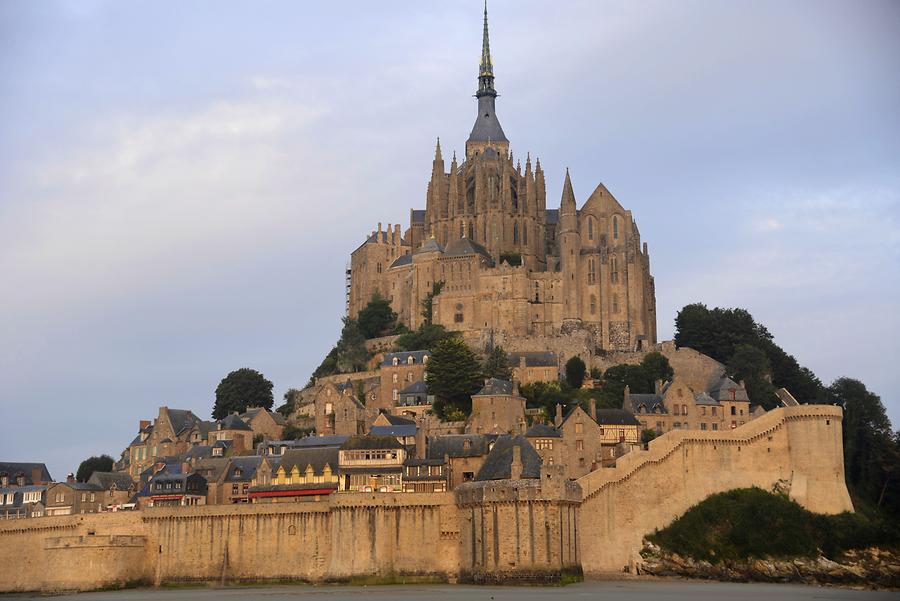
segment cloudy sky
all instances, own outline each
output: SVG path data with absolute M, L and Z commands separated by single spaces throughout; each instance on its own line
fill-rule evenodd
M 209 416 L 216 384 L 228 371 L 246 365 L 260 370 L 275 382 L 277 399 L 289 387 L 301 387 L 338 335 L 343 306 L 343 270 L 351 252 L 378 223 L 407 223 L 410 207 L 423 207 L 436 136 L 446 152 L 461 151 L 474 118 L 481 25 L 480 1 L 438 2 L 137 2 L 8 0 L 0 3 L 0 406 L 5 416 L 0 459 L 45 461 L 58 479 L 91 453 L 119 454 L 135 433 L 139 419 L 153 418 L 162 404 Z M 538 155 L 547 172 L 548 198 L 557 203 L 568 165 L 580 204 L 601 180 L 635 216 L 652 255 L 661 338 L 672 337 L 675 312 L 688 302 L 745 307 L 774 333 L 777 341 L 827 382 L 842 375 L 859 378 L 883 398 L 896 425 L 900 422 L 900 116 L 900 3 L 888 1 L 624 2 L 551 2 L 491 0 L 490 17 L 500 119 L 517 156 Z

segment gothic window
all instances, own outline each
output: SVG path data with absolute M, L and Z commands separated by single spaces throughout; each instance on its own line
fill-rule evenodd
M 460 222 L 459 227 L 459 237 L 461 238 L 465 237 L 465 224 L 464 222 Z
M 618 218 L 617 216 L 613 216 L 613 238 L 614 240 L 618 240 L 619 234 L 619 229 Z
M 587 223 L 588 237 L 588 241 L 593 241 L 594 237 L 594 221 L 592 217 L 588 217 Z
M 614 284 L 618 282 L 618 277 L 617 258 L 613 255 L 610 259 L 611 282 Z
M 523 244 L 527 245 L 528 243 L 528 225 L 527 223 L 523 223 L 522 234 L 522 240 Z
M 468 226 L 468 236 L 470 239 L 474 239 L 474 225 L 471 221 Z
M 594 258 L 589 258 L 588 263 L 588 274 L 587 276 L 588 284 L 594 284 L 596 280 L 595 262 Z
M 613 294 L 612 299 L 612 312 L 616 315 L 619 311 L 618 295 L 617 294 Z
M 519 240 L 519 231 L 518 222 L 514 222 L 513 231 L 513 242 L 514 244 L 518 244 Z
M 382 263 L 378 262 L 377 265 L 377 273 L 380 274 L 382 273 Z
M 595 315 L 596 311 L 596 296 L 592 294 L 590 297 L 590 313 Z
M 686 404 L 682 404 L 682 415 L 686 416 L 688 415 L 688 411 L 687 406 Z
M 447 227 L 445 224 L 442 228 L 442 244 L 445 245 L 447 244 L 448 236 L 448 232 Z

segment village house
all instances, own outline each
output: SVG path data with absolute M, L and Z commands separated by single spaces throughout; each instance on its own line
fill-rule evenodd
M 368 433 L 371 436 L 392 436 L 396 438 L 398 442 L 406 447 L 410 447 L 416 444 L 416 434 L 418 427 L 416 421 L 409 419 L 389 414 L 381 413 L 373 422 Z
M 493 434 L 452 434 L 428 438 L 426 457 L 431 460 L 441 460 L 449 462 L 450 490 L 465 482 L 474 481 L 476 475 L 482 466 L 497 437 Z
M 146 420 L 140 420 L 138 434 L 123 453 L 122 459 L 116 467 L 116 471 L 127 471 L 133 479 L 137 479 L 139 475 L 159 458 L 183 454 L 193 446 L 207 442 L 210 430 L 214 427 L 212 422 L 201 420 L 189 410 L 170 409 L 163 405 L 159 410 L 158 416 L 152 424 Z
M 405 447 L 392 436 L 355 436 L 348 439 L 339 449 L 339 469 L 341 482 L 340 491 L 369 492 L 402 492 L 402 483 L 403 465 L 407 455 Z
M 214 429 L 209 432 L 209 443 L 214 446 L 216 442 L 223 441 L 231 441 L 234 452 L 239 453 L 253 448 L 253 438 L 254 434 L 250 426 L 235 412 L 217 421 Z
M 221 499 L 219 503 L 228 504 L 251 503 L 249 491 L 258 469 L 267 459 L 263 456 L 248 456 L 232 457 L 222 475 L 220 488 L 221 494 Z
M 249 497 L 253 503 L 276 503 L 318 501 L 337 490 L 339 483 L 339 448 L 333 445 L 290 449 L 275 458 L 266 458 L 258 467 L 248 492 Z
M 508 354 L 508 364 L 512 370 L 512 378 L 521 385 L 540 381 L 547 382 L 557 381 L 559 377 L 559 359 L 555 352 L 515 352 Z
M 282 438 L 284 429 L 286 422 L 284 416 L 277 412 L 273 412 L 261 407 L 248 407 L 244 413 L 240 414 L 241 419 L 249 426 L 255 436 L 262 435 L 264 440 L 279 440 Z
M 384 353 L 379 371 L 380 375 L 380 390 L 378 404 L 373 408 L 388 410 L 400 403 L 401 392 L 415 383 L 424 382 L 428 359 L 430 354 L 428 350 Z
M 200 475 L 196 473 L 172 473 L 162 472 L 154 476 L 150 482 L 149 507 L 184 506 L 190 506 L 205 505 L 207 498 L 207 481 Z
M 524 436 L 540 456 L 544 464 L 551 465 L 562 465 L 566 455 L 561 434 L 555 427 L 544 423 L 535 423 L 526 432 Z
M 321 436 L 334 435 L 344 435 L 351 436 L 365 433 L 367 415 L 366 408 L 357 398 L 353 383 L 349 380 L 339 385 L 329 382 L 322 386 L 315 398 L 315 427 L 317 435 Z
M 467 431 L 476 434 L 485 434 L 520 433 L 525 431 L 525 399 L 519 395 L 518 386 L 514 381 L 489 378 L 479 392 L 472 396 L 472 410 L 467 427 Z
M 540 456 L 523 435 L 501 435 L 496 440 L 475 478 L 476 481 L 501 480 L 539 479 L 541 475 L 541 469 L 542 461 Z
M 127 504 L 136 491 L 136 484 L 127 473 L 113 472 L 108 472 L 94 471 L 87 481 L 87 484 L 95 486 L 103 492 L 101 500 L 104 511 L 114 511 Z
M 104 507 L 104 491 L 97 485 L 93 484 L 76 482 L 74 476 L 70 475 L 65 482 L 58 482 L 49 484 L 46 493 L 46 508 L 44 512 L 46 516 L 71 515 L 102 512 Z

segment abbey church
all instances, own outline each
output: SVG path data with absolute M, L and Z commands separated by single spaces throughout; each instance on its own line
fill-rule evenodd
M 401 232 L 401 225 L 378 227 L 352 254 L 348 273 L 347 312 L 354 318 L 376 293 L 389 300 L 403 324 L 415 329 L 423 322 L 422 303 L 438 283 L 443 283 L 433 302 L 433 322 L 471 336 L 500 334 L 510 337 L 551 336 L 580 329 L 588 333 L 595 349 L 633 351 L 656 343 L 655 292 L 648 251 L 630 211 L 625 209 L 601 183 L 579 209 L 567 170 L 558 208 L 548 208 L 545 176 L 539 160 L 515 160 L 495 110 L 496 93 L 485 10 L 482 50 L 476 95 L 478 114 L 465 146 L 465 158 L 460 162 L 453 153 L 448 172 L 438 141 L 423 209 L 411 209 L 409 228 Z

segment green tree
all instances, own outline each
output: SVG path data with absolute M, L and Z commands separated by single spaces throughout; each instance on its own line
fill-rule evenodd
M 81 462 L 76 473 L 76 478 L 78 482 L 86 482 L 94 472 L 111 472 L 114 464 L 113 458 L 105 454 L 98 456 L 92 456 Z
M 301 428 L 291 424 L 285 426 L 282 436 L 282 440 L 298 440 L 314 433 L 316 429 L 312 428 Z
M 241 368 L 231 372 L 221 380 L 215 391 L 215 405 L 212 413 L 213 419 L 220 419 L 235 411 L 242 413 L 249 407 L 254 406 L 269 409 L 273 406 L 274 400 L 272 392 L 273 384 L 258 371 L 248 368 Z
M 286 418 L 294 411 L 301 399 L 301 390 L 294 388 L 290 388 L 283 394 L 284 403 L 275 410 Z
M 369 339 L 392 334 L 396 328 L 397 324 L 397 315 L 392 309 L 389 301 L 383 297 L 376 291 L 367 305 L 359 313 L 357 317 L 358 327 L 364 338 Z
M 371 354 L 365 347 L 365 337 L 362 333 L 356 320 L 344 316 L 341 337 L 336 346 L 336 361 L 337 373 L 349 373 L 365 370 Z
M 646 444 L 657 437 L 658 435 L 655 429 L 643 429 L 641 432 L 641 439 L 642 443 Z
M 520 395 L 526 399 L 526 405 L 530 408 L 543 408 L 547 419 L 552 420 L 555 415 L 555 409 L 557 404 L 566 405 L 571 403 L 573 399 L 572 389 L 564 389 L 558 381 L 547 382 L 541 381 L 537 381 L 528 384 L 524 384 L 519 387 Z
M 853 491 L 874 505 L 880 504 L 896 515 L 900 514 L 900 499 L 886 493 L 896 490 L 896 479 L 898 468 L 896 440 L 891 430 L 891 425 L 880 397 L 869 391 L 863 383 L 858 380 L 844 377 L 835 380 L 827 390 L 828 399 L 844 409 L 843 430 L 843 441 L 846 481 Z M 894 484 L 891 488 L 892 477 Z
M 565 370 L 566 382 L 575 389 L 580 389 L 584 381 L 587 370 L 586 366 L 583 360 L 576 355 L 569 359 L 565 365 Z
M 512 378 L 512 371 L 509 365 L 507 354 L 503 348 L 496 345 L 486 358 L 483 371 L 485 378 L 495 378 L 509 380 Z
M 476 356 L 458 336 L 441 340 L 432 350 L 426 374 L 426 382 L 429 393 L 436 396 L 433 408 L 440 418 L 445 419 L 455 410 L 467 415 L 471 412 L 471 395 L 478 391 L 482 384 L 481 366 Z
M 775 389 L 771 382 L 771 366 L 766 353 L 756 347 L 746 344 L 742 344 L 737 346 L 727 366 L 728 372 L 735 380 L 744 381 L 751 403 L 763 406 L 767 410 L 776 407 L 778 403 L 775 394 Z
M 457 337 L 460 333 L 447 331 L 443 326 L 423 322 L 417 330 L 405 332 L 398 337 L 394 345 L 394 350 L 398 352 L 420 350 L 426 350 L 434 348 L 441 341 L 453 337 Z
M 653 385 L 657 381 L 670 381 L 674 376 L 674 372 L 667 358 L 659 352 L 654 351 L 646 354 L 641 362 L 641 366 L 645 373 L 645 377 L 650 384 L 649 390 L 635 392 L 642 392 L 653 393 Z

